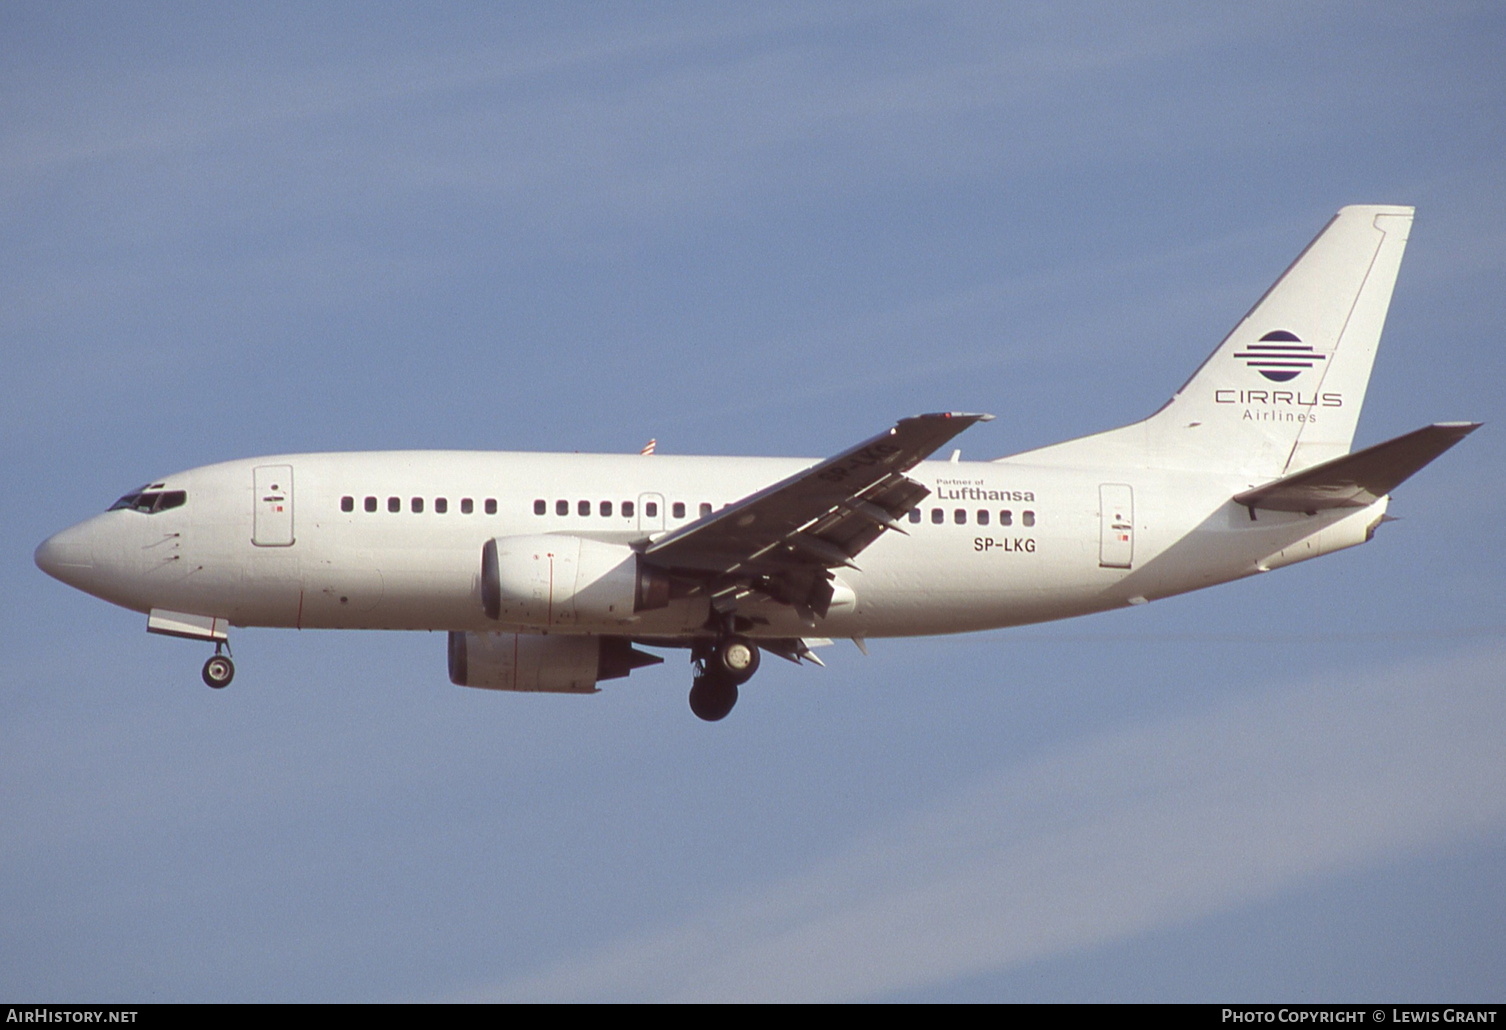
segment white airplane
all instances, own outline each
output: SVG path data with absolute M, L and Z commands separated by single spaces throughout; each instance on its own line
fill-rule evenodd
M 35 552 L 37 566 L 67 584 L 147 616 L 147 631 L 214 642 L 202 679 L 223 688 L 235 672 L 226 644 L 231 626 L 448 631 L 449 678 L 459 685 L 501 690 L 592 693 L 600 682 L 664 660 L 637 648 L 688 648 L 695 669 L 689 704 L 702 720 L 724 718 L 766 651 L 799 664 L 830 639 L 953 633 L 1041 622 L 1137 604 L 1266 571 L 1365 542 L 1383 520 L 1393 488 L 1478 427 L 1478 423 L 1438 423 L 1353 454 L 1350 447 L 1414 211 L 1406 206 L 1355 206 L 1343 208 L 1167 404 L 1143 422 L 991 461 L 926 461 L 929 455 L 987 414 L 912 416 L 829 460 L 470 452 L 386 452 L 277 455 L 212 465 L 160 478 L 120 498 L 109 510 L 48 538 Z

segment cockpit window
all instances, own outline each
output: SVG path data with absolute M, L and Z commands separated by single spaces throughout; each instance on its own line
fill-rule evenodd
M 146 488 L 140 491 L 127 494 L 116 501 L 108 510 L 130 509 L 145 514 L 153 514 L 184 505 L 186 501 L 186 490 L 164 491 Z

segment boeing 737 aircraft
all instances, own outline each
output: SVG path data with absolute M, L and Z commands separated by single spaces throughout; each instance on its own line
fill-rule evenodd
M 798 459 L 460 452 L 277 454 L 163 476 L 122 497 L 105 512 L 46 539 L 34 556 L 41 570 L 81 590 L 146 615 L 148 631 L 215 643 L 202 677 L 212 687 L 226 687 L 235 672 L 227 646 L 230 626 L 448 631 L 448 675 L 455 684 L 500 690 L 592 693 L 600 682 L 664 660 L 639 648 L 687 648 L 695 669 L 689 705 L 704 720 L 724 718 L 765 651 L 799 664 L 830 639 L 952 633 L 1041 622 L 1137 604 L 1266 571 L 1365 542 L 1383 521 L 1392 489 L 1479 426 L 1441 422 L 1352 454 L 1351 444 L 1413 214 L 1406 206 L 1355 206 L 1342 209 L 1168 403 L 1148 420 L 989 462 L 927 461 L 927 457 L 986 415 L 953 413 L 912 416 L 824 462 Z

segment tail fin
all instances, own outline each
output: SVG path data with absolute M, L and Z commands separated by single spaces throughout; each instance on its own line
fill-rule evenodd
M 1164 408 L 1142 423 L 1031 453 L 1030 460 L 1084 462 L 1099 456 L 1112 461 L 1241 472 L 1268 480 L 1349 453 L 1414 212 L 1411 207 L 1371 206 L 1345 206 L 1256 304 Z

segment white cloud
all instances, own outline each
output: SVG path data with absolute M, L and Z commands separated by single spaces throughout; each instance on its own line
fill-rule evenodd
M 1208 712 L 1105 732 L 1034 760 L 1013 765 L 945 806 L 870 837 L 798 876 L 773 884 L 740 901 L 475 995 L 508 999 L 626 999 L 708 1001 L 833 1001 L 872 997 L 1071 952 L 1250 904 L 1313 880 L 1497 831 L 1506 820 L 1506 711 L 1499 690 L 1506 651 L 1496 649 L 1377 675 L 1357 674 L 1251 695 Z

